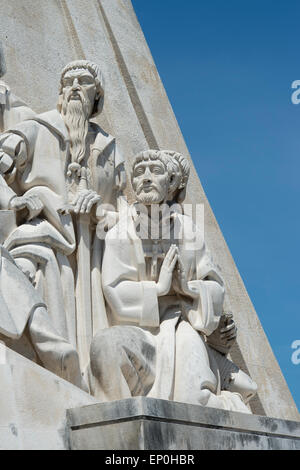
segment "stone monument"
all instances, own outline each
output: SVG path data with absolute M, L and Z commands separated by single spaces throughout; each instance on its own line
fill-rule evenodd
M 1 49 L 0 54 L 0 244 L 0 368 L 4 385 L 1 389 L 2 403 L 10 396 L 9 407 L 0 406 L 1 447 L 9 449 L 123 449 L 300 448 L 299 414 L 202 189 L 151 56 L 129 0 L 51 0 L 42 3 L 37 0 L 13 0 L 8 3 L 0 0 Z M 204 219 L 190 212 L 189 207 L 204 204 Z

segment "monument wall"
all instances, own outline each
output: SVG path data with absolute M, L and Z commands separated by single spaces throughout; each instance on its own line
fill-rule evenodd
M 57 100 L 58 85 L 61 69 L 69 62 L 76 59 L 88 59 L 100 65 L 105 78 L 105 100 L 103 114 L 96 120 L 106 131 L 115 136 L 128 164 L 137 152 L 147 149 L 171 149 L 190 156 L 153 60 L 131 4 L 130 0 L 49 0 L 45 3 L 38 0 L 0 0 L 0 29 L 6 55 L 7 69 L 5 80 L 16 94 L 38 113 L 53 108 Z M 299 420 L 299 414 L 284 378 L 258 318 L 263 312 L 256 313 L 206 197 L 193 165 L 191 155 L 191 173 L 186 202 L 205 203 L 205 240 L 225 281 L 226 293 L 225 309 L 232 312 L 238 328 L 238 338 L 231 354 L 232 360 L 248 373 L 258 385 L 258 393 L 251 403 L 252 413 L 285 419 Z

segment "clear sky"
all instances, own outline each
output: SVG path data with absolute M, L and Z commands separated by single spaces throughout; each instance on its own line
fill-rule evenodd
M 300 211 L 300 105 L 291 104 L 292 82 L 300 79 L 300 1 L 294 0 L 133 0 L 133 4 L 207 196 L 294 398 L 300 410 L 300 366 L 292 363 L 292 343 L 300 338 Z

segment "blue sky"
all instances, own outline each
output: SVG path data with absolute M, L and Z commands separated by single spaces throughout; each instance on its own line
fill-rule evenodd
M 226 0 L 133 0 L 133 4 L 207 196 L 282 370 L 295 400 L 300 410 L 300 366 L 292 363 L 292 342 L 300 339 L 300 212 L 300 105 L 291 104 L 292 82 L 300 78 L 299 32 L 300 28 L 300 2 L 292 0 Z

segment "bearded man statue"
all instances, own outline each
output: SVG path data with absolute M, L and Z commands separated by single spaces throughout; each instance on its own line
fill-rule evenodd
M 0 136 L 0 208 L 13 211 L 16 217 L 15 227 L 6 234 L 4 245 L 17 264 L 30 279 L 47 305 L 51 320 L 57 332 L 78 349 L 83 368 L 88 358 L 90 340 L 101 322 L 104 306 L 101 290 L 102 241 L 95 236 L 97 223 L 103 219 L 103 204 L 117 205 L 117 201 L 125 183 L 124 161 L 116 145 L 115 139 L 90 120 L 102 111 L 104 96 L 104 80 L 99 66 L 87 60 L 78 60 L 68 64 L 62 71 L 57 109 L 40 114 L 22 122 Z
M 92 340 L 90 366 L 87 374 L 91 392 L 97 399 L 104 401 L 123 399 L 135 396 L 145 396 L 249 413 L 248 402 L 255 394 L 257 387 L 250 377 L 231 362 L 226 356 L 236 337 L 235 323 L 223 313 L 223 305 L 225 290 L 221 274 L 215 265 L 203 239 L 203 223 L 197 224 L 186 214 L 181 204 L 184 199 L 189 175 L 189 165 L 187 159 L 179 153 L 170 151 L 147 150 L 137 155 L 132 166 L 132 186 L 137 203 L 122 208 L 118 223 L 107 232 L 102 270 L 103 291 L 107 302 L 108 327 L 97 333 Z

